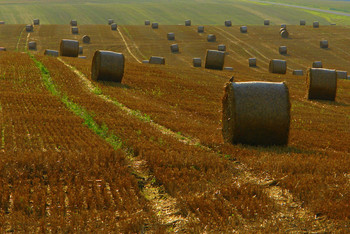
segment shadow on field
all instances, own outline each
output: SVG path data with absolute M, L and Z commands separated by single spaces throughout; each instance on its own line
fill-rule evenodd
M 317 100 L 317 102 L 324 104 L 330 105 L 333 106 L 341 106 L 346 107 L 350 106 L 349 104 L 341 102 L 335 101 L 329 101 L 321 100 Z
M 307 154 L 305 155 L 314 154 L 318 154 L 323 153 L 318 151 L 312 150 L 302 149 L 292 146 L 261 146 L 243 145 L 239 145 L 243 148 L 244 148 L 261 152 L 273 153 L 280 154 L 286 154 L 290 153 L 301 154 Z
M 119 82 L 107 81 L 100 81 L 98 82 L 106 86 L 113 87 L 121 88 L 126 89 L 132 89 L 132 87 L 126 84 L 118 83 Z

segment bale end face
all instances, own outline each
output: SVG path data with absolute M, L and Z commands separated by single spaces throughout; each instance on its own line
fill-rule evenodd
M 223 125 L 222 130 L 224 141 L 235 144 L 239 143 L 255 145 L 286 145 L 288 142 L 290 123 L 290 109 L 289 92 L 287 86 L 283 83 L 261 82 L 234 82 L 225 84 L 224 95 L 222 101 L 222 121 Z
M 79 51 L 79 42 L 76 40 L 62 39 L 60 45 L 60 56 L 73 57 L 78 57 Z
M 82 37 L 82 39 L 83 43 L 87 43 L 86 44 L 90 43 L 90 39 L 91 40 L 89 36 L 85 35 Z
M 308 94 L 307 92 L 308 99 L 328 100 L 333 101 L 335 100 L 337 87 L 337 76 L 336 71 L 331 69 L 313 68 L 309 68 L 307 78 L 307 86 Z
M 283 29 L 284 30 L 281 30 L 280 34 L 282 38 L 288 38 L 289 36 L 289 34 L 287 30 Z
M 207 50 L 207 52 L 205 62 L 205 68 L 210 69 L 223 70 L 225 57 L 225 52 L 213 50 Z
M 122 53 L 118 53 L 110 51 L 109 51 L 100 50 L 96 51 L 93 57 L 91 71 L 91 78 L 94 80 L 98 81 L 98 80 L 118 82 L 120 83 L 122 80 L 124 72 L 124 67 L 125 61 L 124 56 Z
M 270 59 L 269 68 L 269 72 L 272 73 L 282 74 L 286 74 L 287 68 L 287 62 L 285 60 L 273 59 L 271 61 Z

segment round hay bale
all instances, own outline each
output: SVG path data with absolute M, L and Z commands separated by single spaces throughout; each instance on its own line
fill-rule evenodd
M 213 34 L 209 34 L 207 37 L 207 41 L 210 42 L 216 42 L 216 36 Z
M 240 28 L 240 32 L 243 33 L 247 33 L 247 26 L 241 26 Z
M 185 26 L 191 26 L 191 20 L 185 20 Z
M 79 32 L 78 27 L 71 27 L 71 33 L 74 34 L 78 34 Z
M 224 67 L 223 70 L 232 71 L 234 70 L 233 67 Z
M 55 50 L 51 50 L 47 49 L 44 51 L 44 55 L 50 56 L 57 57 L 59 56 L 59 52 Z
M 328 40 L 321 40 L 320 43 L 320 48 L 328 48 Z
M 347 71 L 342 71 L 338 70 L 336 71 L 337 77 L 337 79 L 347 79 Z
M 303 74 L 303 70 L 293 70 L 293 74 L 292 72 L 293 75 L 302 76 Z
M 145 20 L 144 24 L 146 25 L 150 25 L 150 20 Z
M 88 57 L 84 56 L 80 56 L 77 58 L 82 59 L 86 59 Z
M 269 72 L 272 73 L 282 74 L 286 74 L 287 68 L 287 62 L 285 60 L 273 59 L 271 61 L 270 59 L 269 68 Z
M 249 60 L 249 67 L 256 67 L 256 58 L 249 58 L 248 62 Z
M 79 51 L 79 42 L 76 40 L 62 39 L 60 45 L 60 56 L 73 57 L 78 57 Z
M 101 50 L 97 50 L 94 54 L 92 62 L 91 71 L 91 78 L 96 81 L 100 80 L 107 81 L 112 81 L 121 83 L 124 73 L 125 60 L 123 54 L 110 51 Z
M 193 66 L 196 67 L 201 67 L 201 58 L 193 58 Z
M 110 25 L 114 23 L 114 20 L 112 19 L 108 19 L 108 25 Z
M 6 51 L 6 48 L 4 47 L 0 47 L 0 51 Z
M 282 31 L 286 31 L 286 29 L 284 28 L 280 28 L 279 32 L 281 33 Z
M 71 26 L 77 26 L 78 24 L 77 25 L 77 20 L 71 20 L 70 23 Z
M 319 28 L 319 22 L 318 21 L 314 21 L 313 24 L 313 28 Z
M 224 141 L 229 143 L 236 144 L 238 143 L 254 145 L 284 145 L 288 144 L 289 131 L 290 125 L 290 107 L 291 107 L 288 88 L 285 83 L 263 82 L 231 82 L 226 84 L 222 101 L 222 124 L 223 122 L 222 132 Z
M 26 32 L 32 32 L 33 30 L 33 25 L 29 24 L 31 25 L 26 25 Z
M 37 45 L 36 41 L 29 41 L 28 44 L 28 49 L 31 50 L 36 50 L 37 49 Z
M 83 43 L 87 43 L 86 44 L 90 43 L 90 37 L 88 35 L 84 35 L 82 38 Z
M 285 28 L 287 28 L 286 24 L 281 24 L 281 28 L 287 29 Z
M 33 21 L 33 25 L 40 25 L 40 20 L 38 19 L 34 19 Z
M 207 50 L 205 61 L 205 68 L 209 69 L 213 69 L 222 70 L 224 66 L 225 54 L 225 52 L 214 50 Z
M 171 32 L 167 34 L 167 39 L 170 40 L 175 40 L 175 34 L 172 32 Z
M 270 25 L 270 20 L 264 20 L 264 25 L 267 25 L 265 26 Z
M 280 34 L 282 38 L 288 38 L 289 36 L 289 35 L 288 31 L 284 29 L 284 30 L 281 31 Z
M 153 29 L 158 29 L 159 26 L 158 23 L 154 22 L 154 24 L 153 22 L 151 26 L 152 28 Z
M 83 46 L 79 46 L 79 54 L 83 54 Z
M 5 24 L 5 21 L 0 21 L 0 24 Z
M 312 65 L 312 68 L 323 68 L 322 61 L 314 61 Z
M 142 63 L 147 64 L 145 63 L 149 63 L 149 60 L 142 60 Z
M 178 53 L 179 52 L 179 48 L 178 44 L 172 44 L 170 47 L 172 53 Z
M 231 20 L 226 20 L 225 23 L 226 28 L 227 27 L 231 27 L 232 25 L 232 24 Z
M 226 51 L 226 46 L 224 44 L 220 44 L 219 46 L 218 44 L 218 50 L 221 51 Z
M 279 49 L 279 53 L 285 55 L 283 54 L 287 54 L 287 46 L 280 46 Z
M 336 24 L 337 23 L 332 23 L 329 25 L 335 26 Z
M 347 80 L 350 80 L 350 75 L 348 75 L 347 78 Z
M 116 31 L 118 27 L 119 26 L 115 23 L 113 23 L 109 26 L 111 26 L 111 30 L 112 30 Z
M 198 32 L 199 33 L 204 33 L 204 26 L 198 26 L 198 30 L 197 28 Z
M 336 96 L 337 84 L 337 75 L 335 70 L 331 69 L 313 68 L 309 68 L 308 72 L 307 81 L 308 99 L 312 99 L 329 100 L 334 101 Z
M 305 26 L 306 24 L 306 22 L 303 18 L 301 21 L 300 19 L 300 24 L 301 26 Z
M 149 60 L 149 63 L 152 64 L 156 64 L 165 65 L 165 59 L 164 57 L 152 56 L 151 56 Z

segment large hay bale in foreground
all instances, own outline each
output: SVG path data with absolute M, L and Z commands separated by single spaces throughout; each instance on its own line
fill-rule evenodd
M 204 33 L 204 26 L 198 26 L 198 30 L 197 28 L 198 33 Z
M 149 60 L 149 63 L 152 64 L 157 64 L 164 65 L 165 63 L 165 59 L 164 57 L 152 56 L 151 56 Z
M 32 26 L 34 25 L 28 24 L 30 25 L 26 25 L 26 32 L 32 32 L 34 27 Z
M 101 50 L 97 50 L 94 54 L 92 62 L 91 73 L 91 78 L 96 81 L 100 80 L 107 81 L 121 82 L 124 74 L 124 69 L 125 61 L 124 56 L 122 53 L 118 53 L 110 51 Z
M 313 28 L 319 28 L 319 22 L 318 21 L 314 21 L 313 24 Z
M 347 79 L 347 71 L 342 71 L 338 70 L 336 71 L 337 77 L 337 79 Z
M 224 141 L 235 144 L 239 143 L 255 145 L 286 145 L 288 142 L 290 123 L 290 109 L 289 90 L 285 83 L 261 82 L 234 82 L 226 84 L 225 89 L 224 96 L 222 100 L 222 124 L 223 122 L 222 132 Z
M 60 56 L 73 57 L 78 57 L 79 51 L 79 42 L 76 40 L 62 39 L 60 45 Z
M 201 58 L 193 58 L 193 66 L 196 67 L 201 67 Z
M 280 46 L 279 49 L 279 53 L 285 55 L 283 54 L 287 54 L 287 46 Z
M 70 23 L 71 26 L 78 26 L 77 21 L 78 20 L 71 20 Z
M 226 46 L 224 44 L 220 44 L 219 46 L 218 44 L 218 50 L 221 51 L 226 51 Z
M 214 50 L 207 50 L 205 61 L 205 68 L 209 69 L 213 69 L 222 70 L 224 66 L 225 54 L 225 52 Z
M 34 19 L 33 21 L 33 25 L 40 25 L 40 20 L 38 19 Z
M 111 26 L 111 30 L 112 30 L 116 31 L 118 27 L 119 26 L 115 23 L 112 23 Z
M 83 46 L 79 46 L 79 54 L 83 54 Z
M 302 19 L 301 21 L 300 19 L 300 25 L 302 26 L 306 25 L 306 21 Z
M 110 25 L 114 23 L 114 20 L 112 19 L 108 19 L 108 25 Z
M 29 41 L 28 44 L 28 49 L 31 50 L 36 50 L 37 46 L 37 45 L 36 41 Z
M 207 37 L 207 41 L 210 42 L 216 42 L 216 36 L 213 34 L 209 34 Z
M 283 28 L 281 29 L 284 29 L 280 31 L 280 34 L 282 38 L 288 38 L 289 36 L 289 34 L 287 30 Z
M 303 70 L 293 70 L 293 74 L 292 72 L 293 75 L 302 76 L 303 74 Z
M 185 20 L 185 26 L 191 26 L 191 20 Z
M 312 99 L 329 100 L 334 101 L 336 96 L 337 84 L 337 76 L 336 71 L 331 69 L 313 68 L 309 68 L 307 79 L 307 81 L 308 99 Z
M 226 28 L 227 27 L 231 27 L 232 25 L 232 24 L 231 20 L 226 20 L 225 23 Z
M 175 34 L 172 32 L 171 32 L 167 34 L 167 39 L 170 40 L 175 40 Z
M 269 72 L 272 73 L 282 74 L 286 74 L 287 68 L 287 62 L 285 60 L 273 59 L 271 61 L 270 59 L 269 68 Z
M 47 49 L 44 51 L 44 55 L 50 56 L 57 57 L 59 56 L 59 52 L 55 50 L 51 50 Z
M 249 67 L 256 67 L 256 58 L 249 58 L 248 62 L 249 60 Z
M 247 26 L 241 26 L 240 28 L 240 32 L 243 33 L 247 33 Z
M 265 26 L 270 25 L 270 20 L 264 20 L 264 25 L 267 25 Z
M 150 25 L 150 20 L 145 20 L 144 24 L 146 25 Z
M 90 39 L 91 40 L 89 36 L 88 35 L 84 35 L 82 38 L 83 43 L 87 43 L 86 44 L 90 43 Z
M 79 31 L 78 27 L 71 27 L 71 33 L 74 34 L 78 34 L 79 32 Z
M 312 65 L 312 68 L 322 68 L 323 67 L 322 62 L 323 61 L 314 61 Z
M 175 53 L 179 52 L 179 48 L 178 44 L 172 44 L 170 47 L 172 53 Z
M 320 48 L 328 48 L 328 40 L 321 40 L 320 43 Z
M 154 24 L 153 22 L 151 26 L 152 28 L 153 29 L 158 29 L 159 26 L 158 23 L 154 22 Z

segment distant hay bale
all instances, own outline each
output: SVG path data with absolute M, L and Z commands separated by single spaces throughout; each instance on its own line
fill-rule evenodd
M 150 25 L 150 20 L 145 20 L 144 24 L 146 25 Z
M 44 51 L 44 55 L 50 56 L 57 57 L 59 56 L 59 52 L 55 50 L 51 50 L 47 49 Z
M 337 84 L 337 76 L 336 71 L 331 69 L 313 68 L 309 68 L 308 72 L 307 81 L 308 99 L 312 99 L 329 100 L 334 101 L 336 96 Z
M 77 21 L 78 20 L 71 20 L 70 23 L 71 26 L 78 26 Z
M 270 25 L 270 20 L 264 20 L 264 25 Z
M 28 49 L 31 50 L 36 50 L 37 49 L 37 45 L 36 41 L 29 41 L 28 44 Z
M 287 30 L 283 28 L 280 28 L 283 30 L 280 30 L 280 34 L 282 38 L 288 38 L 289 36 L 289 34 Z
M 118 27 L 119 26 L 115 23 L 113 23 L 109 26 L 111 26 L 111 30 L 112 30 L 116 31 Z
M 88 35 L 84 35 L 82 38 L 83 43 L 87 43 L 86 44 L 90 43 L 90 37 Z
M 227 27 L 231 27 L 232 25 L 232 24 L 231 20 L 226 20 L 225 23 L 226 28 Z
M 249 60 L 249 67 L 256 67 L 256 58 L 249 58 L 248 62 Z
M 287 68 L 287 62 L 285 60 L 273 59 L 271 61 L 270 59 L 269 68 L 269 72 L 272 73 L 282 74 L 286 74 Z
M 320 48 L 328 48 L 328 40 L 321 40 L 320 43 Z
M 334 26 L 336 25 L 336 23 L 332 23 L 329 25 Z
M 150 60 L 142 60 L 142 63 L 146 64 L 147 63 L 148 65 L 149 61 Z
M 323 67 L 322 62 L 323 61 L 314 61 L 312 65 L 312 68 L 322 68 Z
M 319 28 L 319 22 L 318 21 L 314 21 L 313 24 L 313 28 Z
M 165 59 L 164 57 L 152 56 L 151 56 L 149 60 L 149 63 L 152 64 L 159 64 L 164 65 L 165 63 Z
M 185 26 L 191 26 L 191 20 L 185 20 Z
M 234 70 L 233 67 L 224 67 L 223 70 L 232 71 Z
M 78 34 L 79 32 L 78 27 L 71 27 L 71 33 L 74 34 Z
M 159 26 L 158 23 L 157 24 L 156 22 L 152 23 L 152 27 L 151 25 L 152 29 L 158 29 Z
M 347 79 L 347 71 L 342 71 L 338 70 L 336 72 L 338 80 L 339 79 Z
M 170 47 L 172 53 L 175 53 L 179 52 L 179 48 L 178 44 L 172 44 Z
M 33 30 L 33 25 L 29 24 L 30 25 L 26 25 L 26 32 L 32 32 Z
M 83 54 L 83 46 L 79 46 L 79 54 Z
M 198 26 L 198 30 L 197 28 L 198 32 L 199 33 L 204 33 L 204 26 Z
M 229 143 L 236 144 L 238 143 L 256 145 L 284 145 L 288 144 L 288 140 L 290 124 L 290 107 L 291 107 L 288 88 L 285 83 L 263 82 L 231 82 L 226 84 L 225 89 L 224 96 L 222 100 L 222 132 L 224 141 Z
M 167 34 L 167 39 L 170 40 L 175 40 L 175 34 L 172 32 L 171 32 Z
M 110 25 L 114 23 L 114 20 L 112 19 L 108 19 L 108 25 Z
M 201 67 L 201 58 L 193 58 L 193 66 L 196 67 Z
M 292 72 L 293 75 L 302 76 L 303 74 L 303 70 L 293 70 L 293 74 Z
M 94 54 L 92 62 L 91 71 L 91 76 L 92 80 L 99 81 L 99 80 L 106 81 L 110 81 L 117 82 L 121 83 L 124 73 L 125 60 L 123 54 L 110 51 L 101 50 L 97 50 Z
M 306 25 L 306 21 L 302 19 L 301 21 L 300 19 L 300 25 L 302 26 Z
M 86 59 L 88 57 L 84 56 L 79 56 L 78 58 L 82 59 Z
M 222 70 L 224 66 L 225 54 L 225 52 L 214 50 L 207 50 L 205 61 L 205 68 L 209 69 L 213 69 Z
M 40 25 L 40 20 L 38 19 L 34 19 L 33 21 L 33 25 Z
M 240 32 L 243 33 L 247 33 L 247 26 L 241 26 L 240 28 Z
M 0 47 L 0 51 L 6 51 L 6 48 L 4 47 Z
M 60 56 L 73 57 L 78 57 L 79 51 L 79 42 L 76 40 L 62 39 L 60 45 Z
M 0 21 L 0 24 L 5 24 L 5 21 Z
M 350 75 L 348 75 L 347 78 L 347 80 L 350 80 Z
M 213 34 L 209 34 L 207 37 L 207 41 L 210 42 L 216 42 L 216 36 Z
M 218 44 L 218 50 L 221 51 L 226 51 L 226 46 L 224 44 L 220 44 L 219 46 Z
M 287 25 L 285 24 L 281 24 L 281 28 L 282 28 L 286 29 L 287 27 Z
M 279 49 L 279 53 L 285 55 L 283 54 L 287 54 L 287 46 L 280 46 Z

